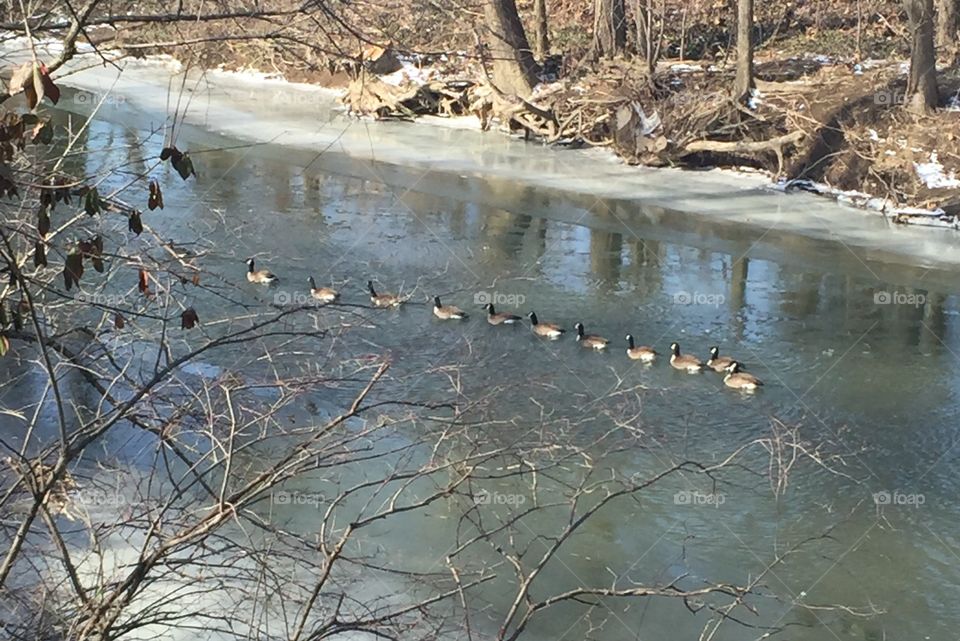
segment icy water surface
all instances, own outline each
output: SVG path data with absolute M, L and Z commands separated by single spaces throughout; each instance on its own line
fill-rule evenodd
M 845 478 L 806 466 L 779 500 L 756 488 L 727 488 L 708 505 L 698 498 L 711 488 L 672 480 L 657 491 L 608 511 L 577 536 L 548 580 L 554 585 L 606 584 L 629 567 L 639 581 L 683 575 L 744 584 L 761 573 L 792 544 L 835 527 L 831 535 L 770 572 L 763 584 L 783 602 L 770 601 L 751 625 L 792 625 L 791 639 L 954 639 L 960 619 L 955 603 L 960 574 L 956 457 L 960 347 L 955 277 L 948 266 L 804 234 L 801 225 L 755 223 L 780 218 L 790 199 L 748 192 L 741 221 L 677 213 L 661 200 L 654 206 L 624 197 L 604 198 L 509 178 L 503 167 L 546 161 L 542 151 L 469 132 L 358 123 L 349 134 L 402 149 L 406 136 L 429 140 L 474 169 L 449 172 L 432 165 L 373 162 L 332 148 L 325 153 L 274 145 L 253 146 L 196 128 L 184 128 L 179 139 L 194 152 L 200 179 L 184 183 L 171 172 L 162 175 L 167 207 L 150 222 L 170 239 L 199 236 L 219 249 L 203 266 L 227 278 L 243 279 L 244 259 L 253 254 L 284 278 L 276 292 L 250 291 L 250 300 L 304 290 L 307 276 L 342 289 L 345 302 L 365 302 L 365 280 L 372 278 L 388 290 L 412 292 L 416 305 L 377 316 L 377 327 L 363 334 L 370 352 L 390 355 L 400 372 L 411 374 L 411 396 L 430 397 L 432 390 L 412 377 L 415 372 L 460 362 L 466 398 L 498 386 L 497 403 L 514 417 L 535 420 L 542 404 L 557 414 L 596 419 L 583 430 L 603 429 L 603 399 L 622 388 L 641 388 L 643 401 L 635 424 L 652 446 L 647 451 L 619 454 L 612 462 L 622 471 L 648 474 L 659 464 L 688 458 L 712 463 L 742 443 L 770 434 L 771 417 L 799 427 L 804 438 L 850 454 Z M 664 358 L 652 367 L 637 366 L 622 354 L 628 331 L 665 355 L 672 340 L 702 358 L 711 344 L 740 357 L 767 386 L 752 398 L 733 393 L 713 374 L 691 376 L 671 371 Z M 708 614 L 692 615 L 678 603 L 653 600 L 649 604 L 614 601 L 603 639 L 696 638 Z M 91 125 L 87 144 L 100 150 L 86 170 L 125 162 L 138 142 L 159 148 L 161 137 L 149 134 L 151 114 L 115 105 Z M 614 341 L 607 354 L 583 350 L 570 337 L 546 345 L 523 328 L 490 327 L 478 305 L 491 299 L 513 313 L 535 312 L 571 330 L 577 320 Z M 435 570 L 453 524 L 440 504 L 424 518 L 410 519 L 378 535 L 399 554 Z M 582 638 L 586 623 L 560 611 L 536 621 L 527 634 L 534 639 Z M 435 292 L 474 315 L 464 324 L 440 324 L 425 303 Z M 878 607 L 888 613 L 866 621 L 833 611 L 804 611 L 800 603 Z M 931 231 L 927 255 L 951 256 L 954 237 Z M 755 638 L 765 631 L 727 625 L 717 639 Z M 486 595 L 495 611 L 504 611 L 503 589 L 491 588 Z M 197 301 L 201 317 L 216 317 L 216 301 Z M 483 173 L 485 162 L 497 166 L 496 176 Z M 862 215 L 835 208 L 837 218 Z M 309 528 L 310 516 L 290 515 Z M 502 490 L 522 496 L 523 485 Z

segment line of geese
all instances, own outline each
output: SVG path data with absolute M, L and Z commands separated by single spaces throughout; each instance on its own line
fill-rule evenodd
M 709 369 L 719 373 L 725 373 L 723 381 L 726 386 L 743 391 L 755 391 L 764 384 L 756 376 L 741 370 L 743 364 L 732 358 L 720 355 L 718 346 L 711 347 L 709 359 L 705 362 L 690 354 L 681 354 L 679 343 L 673 342 L 670 346 L 670 365 L 675 369 L 693 374 Z M 567 331 L 558 324 L 541 321 L 534 311 L 527 313 L 533 334 L 552 340 L 560 339 Z M 408 299 L 395 294 L 376 291 L 372 281 L 368 280 L 367 287 L 371 304 L 376 308 L 398 308 Z M 625 338 L 627 345 L 626 353 L 629 358 L 647 364 L 653 363 L 659 355 L 652 347 L 635 344 L 635 338 L 628 333 Z M 574 326 L 576 333 L 576 340 L 584 347 L 596 350 L 605 350 L 611 342 L 602 336 L 585 333 L 584 325 L 578 321 Z M 466 320 L 470 316 L 457 306 L 443 304 L 439 296 L 434 296 L 433 315 L 442 320 Z M 521 317 L 514 314 L 496 311 L 492 302 L 483 305 L 487 315 L 487 322 L 492 325 L 513 325 L 522 321 Z M 254 258 L 247 260 L 247 279 L 250 283 L 269 285 L 276 283 L 279 279 L 268 270 L 256 270 Z M 332 303 L 339 299 L 340 293 L 328 287 L 318 287 L 312 276 L 308 278 L 311 297 L 322 303 Z

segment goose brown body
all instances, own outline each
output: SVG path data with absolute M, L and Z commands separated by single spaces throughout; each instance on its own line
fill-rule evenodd
M 640 360 L 641 362 L 650 363 L 656 359 L 657 353 L 651 347 L 645 346 L 636 346 L 635 344 L 634 337 L 629 333 L 626 337 L 628 345 L 626 352 L 628 357 L 633 360 Z
M 528 315 L 531 323 L 531 331 L 536 335 L 552 339 L 558 339 L 567 331 L 557 324 L 539 321 L 535 312 L 531 311 Z
M 685 355 L 680 353 L 680 348 L 678 343 L 675 342 L 670 345 L 671 351 L 670 363 L 673 368 L 690 373 L 698 373 L 702 371 L 704 366 L 702 362 L 697 358 L 691 355 Z
M 577 333 L 577 339 L 580 344 L 585 347 L 597 350 L 603 350 L 608 346 L 609 340 L 601 336 L 585 334 L 583 324 L 578 322 L 575 326 Z
M 727 367 L 727 372 L 723 380 L 725 385 L 732 388 L 747 391 L 754 391 L 764 384 L 757 377 L 745 372 L 740 372 L 740 363 L 734 361 Z
M 374 288 L 372 281 L 368 281 L 368 289 L 371 303 L 374 307 L 381 308 L 399 307 L 403 303 L 403 299 L 396 295 L 389 293 L 378 293 Z
M 310 287 L 310 294 L 313 299 L 323 303 L 331 303 L 335 301 L 339 298 L 339 293 L 333 289 L 325 287 L 317 287 L 314 279 L 311 275 L 308 279 Z
M 483 307 L 487 312 L 487 322 L 492 325 L 510 324 L 514 324 L 521 320 L 520 316 L 508 313 L 497 313 L 492 303 L 488 303 Z
M 734 362 L 733 358 L 719 355 L 719 348 L 716 346 L 710 348 L 710 356 L 705 365 L 716 372 L 725 372 L 730 365 Z
M 255 260 L 251 258 L 247 260 L 248 271 L 246 275 L 248 282 L 259 284 L 270 284 L 275 283 L 278 279 L 273 273 L 268 270 L 259 270 L 255 269 Z
M 463 320 L 468 318 L 468 315 L 459 308 L 455 306 L 447 305 L 443 305 L 439 297 L 435 295 L 434 300 L 433 315 L 442 320 Z

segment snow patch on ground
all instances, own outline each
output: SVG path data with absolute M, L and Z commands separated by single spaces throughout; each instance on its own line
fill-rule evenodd
M 944 166 L 940 163 L 936 152 L 935 151 L 930 154 L 930 162 L 924 163 L 914 163 L 914 168 L 919 179 L 930 189 L 955 189 L 960 188 L 960 179 L 957 178 L 955 171 L 946 172 Z
M 802 179 L 789 181 L 781 180 L 770 187 L 777 191 L 786 192 L 796 189 L 807 191 L 835 199 L 839 203 L 883 214 L 892 218 L 896 222 L 916 225 L 956 229 L 960 229 L 960 220 L 955 216 L 949 215 L 940 208 L 932 210 L 915 207 L 899 207 L 884 198 L 877 197 L 867 193 L 855 190 L 841 190 L 816 181 Z
M 698 73 L 703 70 L 701 66 L 684 63 L 675 63 L 670 65 L 669 69 L 670 71 L 678 74 L 689 73 Z
M 422 67 L 421 62 L 418 56 L 398 55 L 397 58 L 402 66 L 400 69 L 392 73 L 378 76 L 381 81 L 394 86 L 401 86 L 409 84 L 422 85 L 432 81 L 438 74 L 436 69 L 429 67 Z

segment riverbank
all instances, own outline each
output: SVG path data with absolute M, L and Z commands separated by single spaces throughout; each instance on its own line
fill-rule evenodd
M 905 108 L 911 47 L 909 19 L 900 0 L 865 0 L 854 5 L 836 0 L 754 8 L 753 94 L 731 100 L 735 69 L 736 12 L 726 3 L 703 0 L 654 8 L 629 7 L 625 43 L 617 52 L 598 53 L 593 9 L 580 2 L 519 0 L 518 13 L 536 56 L 536 72 L 517 96 L 492 87 L 490 47 L 471 10 L 462 16 L 441 6 L 367 5 L 340 8 L 337 15 L 282 3 L 251 12 L 208 13 L 189 21 L 185 15 L 140 13 L 92 17 L 77 44 L 89 62 L 178 60 L 213 77 L 225 70 L 268 83 L 280 78 L 339 91 L 351 114 L 382 120 L 425 120 L 465 128 L 496 129 L 555 146 L 605 147 L 628 165 L 759 172 L 776 189 L 809 191 L 885 216 L 894 223 L 960 229 L 960 57 L 948 12 L 938 9 L 936 45 L 939 108 L 920 111 Z M 72 41 L 63 21 L 40 20 L 31 28 L 34 38 Z M 0 41 L 6 49 L 26 46 L 25 32 L 9 21 Z M 645 18 L 661 30 L 653 41 L 643 38 Z M 48 49 L 59 55 L 64 46 L 53 44 Z
M 553 217 L 574 222 L 588 216 L 603 216 L 628 234 L 627 213 L 658 211 L 671 218 L 678 214 L 760 230 L 763 235 L 788 233 L 823 242 L 840 242 L 865 259 L 931 268 L 960 266 L 960 253 L 947 238 L 933 238 L 929 231 L 896 225 L 892 219 L 773 184 L 763 173 L 640 167 L 625 164 L 608 150 L 545 146 L 461 127 L 415 127 L 403 122 L 347 118 L 338 100 L 339 92 L 261 75 L 220 71 L 194 71 L 184 75 L 181 63 L 167 56 L 123 61 L 120 68 L 89 64 L 89 58 L 78 58 L 62 70 L 57 82 L 81 90 L 63 105 L 84 114 L 98 108 L 105 118 L 140 118 L 146 123 L 164 122 L 168 132 L 175 119 L 243 140 L 294 147 L 317 153 L 338 154 L 354 159 L 445 174 L 452 178 L 481 177 L 490 181 L 560 190 L 575 195 L 570 211 L 550 212 Z M 177 139 L 179 148 L 191 151 L 203 176 L 202 156 L 189 140 Z M 596 203 L 599 198 L 621 201 L 624 214 Z M 508 209 L 515 205 L 507 199 L 501 204 Z M 464 119 L 450 120 L 447 124 L 469 122 Z

